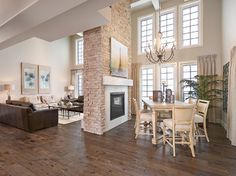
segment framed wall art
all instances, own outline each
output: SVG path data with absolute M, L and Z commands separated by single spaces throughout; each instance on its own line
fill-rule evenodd
M 127 78 L 128 76 L 128 48 L 124 45 L 116 40 L 117 39 L 111 38 L 111 56 L 110 65 L 111 75 L 114 76 L 122 77 Z
M 40 66 L 39 64 L 38 68 L 39 72 L 38 71 L 39 79 L 38 77 L 39 83 L 39 94 L 45 94 L 50 93 L 51 89 L 51 71 L 50 67 L 46 66 Z
M 38 69 L 37 65 L 25 63 L 21 63 L 21 90 L 22 94 L 37 94 L 38 90 Z

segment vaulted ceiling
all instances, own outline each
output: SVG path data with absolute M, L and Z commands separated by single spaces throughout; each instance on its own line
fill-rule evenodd
M 3 49 L 22 41 L 32 37 L 37 37 L 48 41 L 52 41 L 64 37 L 102 25 L 108 23 L 110 18 L 109 14 L 110 8 L 108 7 L 118 0 L 0 0 L 0 49 Z

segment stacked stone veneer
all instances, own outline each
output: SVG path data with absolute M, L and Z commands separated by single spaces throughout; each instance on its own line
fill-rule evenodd
M 130 0 L 120 0 L 111 7 L 111 21 L 108 25 L 99 27 L 88 31 L 84 31 L 84 98 L 84 129 L 85 131 L 97 134 L 103 134 L 105 127 L 105 87 L 102 83 L 103 79 L 103 76 L 110 75 L 110 38 L 112 37 L 128 47 L 129 59 L 129 79 L 131 76 L 131 26 L 130 4 Z M 131 91 L 129 87 L 129 99 L 131 95 Z M 131 106 L 129 102 L 129 110 Z

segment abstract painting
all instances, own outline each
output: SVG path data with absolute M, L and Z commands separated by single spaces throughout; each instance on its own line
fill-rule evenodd
M 25 63 L 21 63 L 21 75 L 22 79 L 21 80 L 22 90 L 22 94 L 35 94 L 37 93 L 38 85 L 38 80 L 37 82 L 38 74 L 37 65 Z
M 128 76 L 128 48 L 116 40 L 117 39 L 111 38 L 111 56 L 110 65 L 111 75 L 114 76 L 122 77 L 127 78 Z
M 50 88 L 51 84 L 51 71 L 50 67 L 46 66 L 39 66 L 39 93 L 42 94 L 46 93 L 50 93 L 51 87 Z

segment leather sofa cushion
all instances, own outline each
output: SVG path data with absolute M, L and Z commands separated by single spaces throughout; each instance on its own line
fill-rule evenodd
M 32 109 L 32 111 L 36 111 L 36 110 L 33 104 L 31 103 L 19 101 L 13 100 L 8 100 L 7 99 L 6 104 L 16 105 L 14 106 L 19 106 L 28 107 Z

